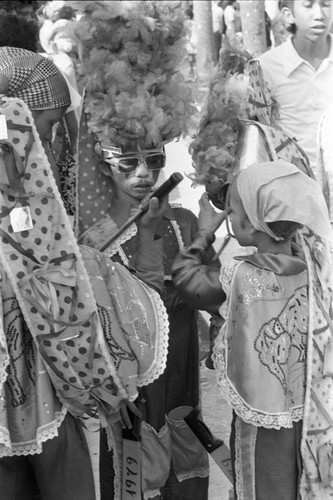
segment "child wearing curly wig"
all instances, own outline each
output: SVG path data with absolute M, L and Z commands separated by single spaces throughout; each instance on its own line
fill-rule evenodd
M 213 359 L 219 383 L 233 411 L 233 418 L 230 441 L 234 471 L 234 487 L 236 500 L 327 499 L 333 491 L 332 462 L 333 425 L 330 382 L 332 375 L 332 322 L 330 315 L 332 296 L 332 263 L 329 241 L 332 245 L 332 235 L 324 199 L 317 183 L 294 166 L 282 160 L 266 163 L 257 163 L 241 171 L 232 184 L 229 193 L 230 200 L 229 209 L 219 213 L 214 211 L 206 195 L 202 196 L 199 223 L 201 228 L 192 245 L 180 253 L 173 267 L 174 282 L 180 295 L 197 308 L 219 311 L 225 322 L 215 342 Z M 202 257 L 214 240 L 214 231 L 228 215 L 230 217 L 233 233 L 241 246 L 257 247 L 257 252 L 223 262 L 220 272 L 215 271 L 208 265 L 203 264 Z

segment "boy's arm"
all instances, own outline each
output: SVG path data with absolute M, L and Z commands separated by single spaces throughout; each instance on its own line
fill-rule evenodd
M 189 304 L 192 308 L 206 311 L 212 314 L 217 314 L 220 307 L 226 298 L 221 286 L 219 278 L 220 270 L 220 262 L 217 256 L 210 260 L 208 255 L 212 250 L 212 244 L 216 238 L 211 230 L 201 229 L 195 237 L 193 243 L 180 252 L 173 263 L 172 270 L 173 281 L 177 291 L 184 301 Z

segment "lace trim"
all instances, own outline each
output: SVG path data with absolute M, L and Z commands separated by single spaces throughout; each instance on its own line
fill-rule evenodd
M 156 489 L 154 490 L 150 490 L 143 493 L 143 496 L 144 500 L 152 500 L 156 498 L 156 500 L 158 500 L 160 497 L 160 489 Z
M 257 436 L 258 429 L 254 426 L 251 431 L 250 442 L 250 452 L 251 468 L 253 472 L 254 482 L 253 480 L 253 484 L 252 493 L 254 500 L 256 496 L 255 491 L 256 484 L 255 477 L 256 479 L 255 470 L 256 470 L 255 455 L 256 446 Z
M 4 428 L 0 428 L 0 457 L 21 456 L 33 455 L 42 453 L 42 443 L 54 438 L 58 436 L 58 430 L 63 422 L 67 412 L 66 408 L 63 408 L 61 412 L 56 415 L 56 419 L 42 427 L 37 428 L 36 442 L 32 442 L 16 444 L 12 444 L 10 438 L 8 430 Z
M 261 427 L 278 429 L 282 427 L 292 428 L 293 422 L 299 421 L 303 419 L 304 409 L 303 405 L 289 410 L 289 412 L 270 414 L 256 410 L 247 404 L 239 394 L 234 387 L 227 376 L 226 353 L 227 346 L 225 345 L 226 340 L 223 336 L 223 331 L 222 329 L 215 342 L 213 357 L 215 367 L 218 372 L 218 383 L 225 395 L 229 404 L 235 411 L 237 415 L 247 423 Z M 223 266 L 220 272 L 220 281 L 223 288 L 227 295 L 227 300 L 221 307 L 219 311 L 223 318 L 227 318 L 229 313 L 230 299 L 229 289 L 232 288 L 237 268 L 241 263 L 232 259 Z
M 129 261 L 123 249 L 122 250 L 122 245 L 125 243 L 137 234 L 137 226 L 133 223 L 119 238 L 115 243 L 104 252 L 110 258 L 118 253 L 123 263 L 127 267 L 129 267 Z M 178 245 L 180 250 L 184 249 L 184 244 L 180 228 L 178 223 L 175 219 L 171 219 L 170 222 L 174 230 Z M 164 281 L 172 281 L 172 275 L 164 275 Z
M 208 467 L 202 468 L 188 472 L 180 474 L 177 474 L 177 478 L 179 482 L 197 477 L 204 478 L 209 476 L 209 465 Z
M 122 245 L 134 237 L 137 233 L 137 227 L 135 223 L 128 227 L 110 247 L 105 250 L 104 254 L 110 258 L 118 253 L 120 255 L 121 259 L 126 267 L 130 266 L 129 265 L 129 261 L 125 253 L 122 248 Z
M 170 222 L 174 230 L 178 245 L 178 246 L 181 251 L 184 247 L 184 244 L 180 228 L 177 221 L 174 219 L 170 219 Z M 164 275 L 164 280 L 167 281 L 172 281 L 172 275 Z M 175 205 L 173 203 L 172 207 L 174 208 Z
M 223 339 L 219 338 L 216 342 L 215 347 L 214 361 L 215 367 L 218 371 L 218 384 L 223 391 L 229 404 L 234 410 L 239 417 L 247 423 L 250 424 L 271 429 L 273 428 L 278 430 L 282 427 L 291 428 L 293 423 L 303 419 L 304 407 L 302 406 L 296 408 L 290 409 L 288 413 L 283 413 L 269 414 L 255 409 L 248 405 L 238 393 L 226 375 L 226 365 L 224 355 L 225 348 L 223 344 Z
M 178 223 L 175 219 L 171 219 L 170 222 L 175 232 L 180 251 L 184 249 L 184 244 L 180 228 Z
M 157 436 L 162 436 L 167 433 L 169 432 L 169 427 L 167 422 L 158 430 L 157 430 L 147 422 L 144 420 L 143 420 L 141 425 Z
M 257 432 L 257 428 L 253 426 L 250 427 L 239 419 L 237 419 L 235 423 L 235 464 L 236 490 L 238 500 L 255 500 L 255 451 Z M 244 479 L 248 479 L 244 485 Z
M 3 384 L 4 384 L 7 378 L 7 368 L 9 364 L 9 360 L 10 361 L 8 352 L 7 347 L 5 334 L 1 323 L 0 330 L 0 393 L 2 393 Z
M 244 500 L 243 477 L 241 471 L 242 471 L 241 450 L 240 421 L 237 419 L 235 423 L 235 465 L 234 463 L 235 469 L 235 474 L 236 490 L 239 500 Z
M 222 288 L 226 294 L 227 299 L 222 305 L 219 310 L 220 315 L 224 318 L 228 317 L 228 313 L 230 301 L 230 289 L 232 285 L 233 278 L 235 275 L 236 268 L 242 263 L 233 259 L 229 259 L 223 264 L 221 268 L 219 277 Z
M 144 374 L 140 374 L 137 385 L 140 387 L 144 385 L 147 385 L 155 380 L 165 371 L 168 351 L 169 339 L 169 321 L 167 311 L 162 300 L 156 291 L 155 292 L 147 287 L 148 294 L 152 300 L 157 311 L 156 326 L 157 341 L 156 345 L 154 362 L 148 370 Z

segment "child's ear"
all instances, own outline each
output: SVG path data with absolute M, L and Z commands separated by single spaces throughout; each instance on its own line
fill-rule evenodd
M 283 7 L 281 11 L 281 12 L 283 16 L 284 22 L 287 28 L 294 24 L 295 24 L 295 18 L 293 13 L 291 9 L 287 7 Z

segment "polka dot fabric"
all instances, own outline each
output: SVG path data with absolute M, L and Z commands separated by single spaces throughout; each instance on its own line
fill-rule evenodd
M 83 112 L 80 129 L 79 160 L 78 189 L 78 217 L 79 233 L 81 233 L 89 228 L 108 212 L 111 202 L 112 183 L 110 178 L 102 173 L 98 165 L 99 159 L 94 149 L 94 144 L 93 135 L 87 131 L 86 117 Z
M 43 358 L 47 370 L 59 397 L 72 414 L 81 415 L 96 405 L 98 400 L 114 404 L 113 395 L 117 393 L 115 369 L 105 343 L 92 288 L 83 261 L 47 160 L 29 110 L 23 102 L 17 99 L 3 98 L 0 111 L 6 117 L 8 128 L 8 139 L 22 159 L 25 166 L 23 181 L 24 193 L 20 200 L 7 189 L 0 192 L 0 210 L 3 215 L 0 219 L 0 258 L 2 267 L 9 277 L 25 319 Z M 29 207 L 33 226 L 30 230 L 14 232 L 7 211 L 24 204 Z M 26 149 L 32 138 L 31 154 L 26 155 Z M 9 182 L 3 174 L 0 182 Z M 5 172 L 5 165 L 1 164 L 1 172 Z

